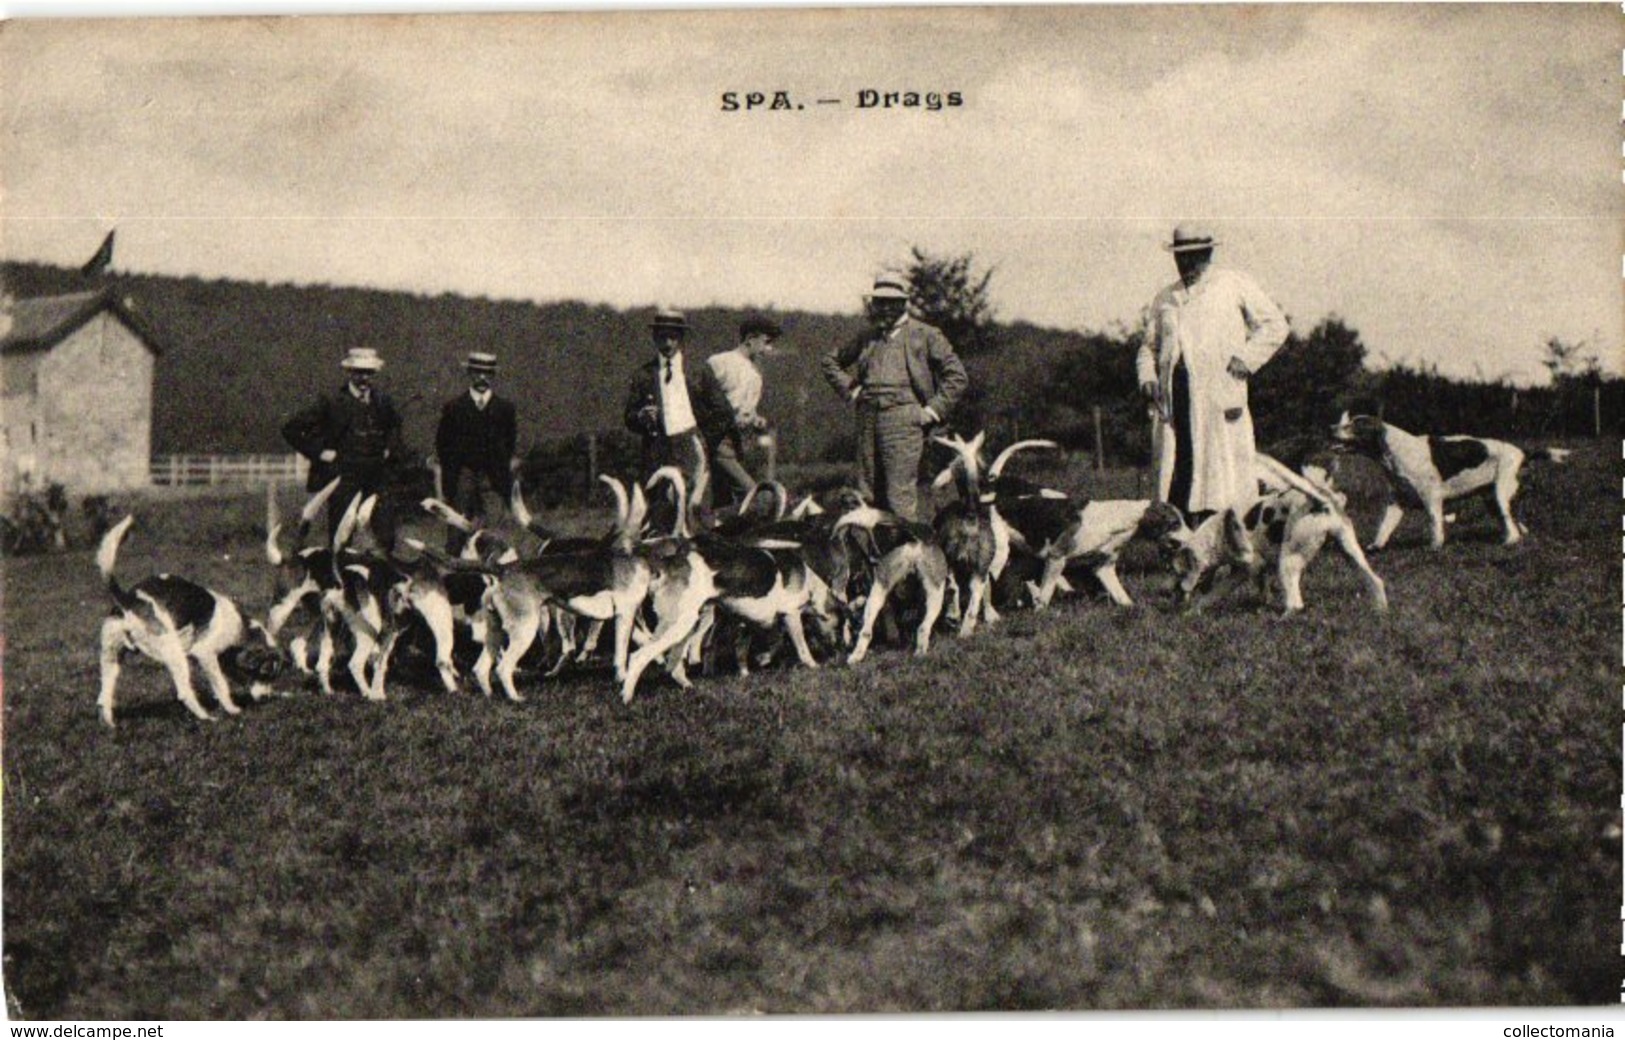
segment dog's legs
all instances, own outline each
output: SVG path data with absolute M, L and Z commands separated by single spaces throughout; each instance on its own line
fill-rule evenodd
M 193 654 L 210 686 L 212 693 L 222 709 L 229 715 L 240 715 L 242 709 L 235 703 L 228 680 L 222 669 L 217 656 L 203 648 L 194 645 Z
M 1518 474 L 1515 470 L 1504 468 L 1498 473 L 1494 486 L 1494 499 L 1503 521 L 1505 532 L 1503 545 L 1515 545 L 1521 540 L 1523 532 L 1512 513 L 1512 501 L 1519 488 Z
M 1404 514 L 1404 509 L 1396 502 L 1390 504 L 1386 507 L 1382 516 L 1375 536 L 1368 547 L 1373 550 L 1380 550 L 1384 548 L 1399 524 Z
M 396 618 L 392 621 L 377 648 L 372 671 L 372 682 L 370 700 L 386 700 L 386 682 L 388 667 L 402 630 L 401 619 Z
M 332 666 L 336 651 L 334 636 L 334 626 L 337 622 L 332 615 L 327 601 L 323 599 L 318 615 L 319 636 L 317 658 L 315 668 L 320 689 L 325 694 L 330 695 L 334 693 L 331 681 Z
M 704 663 L 704 654 L 707 640 L 710 636 L 716 624 L 716 604 L 708 602 L 702 609 L 701 615 L 694 632 L 685 644 L 685 664 L 700 665 Z
M 691 603 L 691 597 L 684 596 L 676 605 L 669 622 L 662 629 L 657 629 L 648 643 L 629 655 L 621 691 L 623 703 L 630 704 L 634 697 L 637 683 L 643 671 L 654 661 L 692 634 L 699 621 L 704 601 Z M 618 613 L 616 620 L 616 637 L 618 649 L 629 648 L 632 617 Z
M 921 582 L 925 596 L 925 608 L 915 635 L 915 652 L 917 656 L 927 654 L 935 624 L 942 611 L 946 592 L 945 585 L 922 572 Z
M 1356 566 L 1365 582 L 1376 609 L 1380 611 L 1387 611 L 1388 603 L 1383 579 L 1374 571 L 1361 548 L 1352 524 L 1346 523 L 1333 530 L 1332 535 L 1341 550 Z
M 596 650 L 605 626 L 604 621 L 597 619 L 591 619 L 588 624 L 587 630 L 581 642 L 576 657 L 577 662 L 585 662 Z
M 559 675 L 575 653 L 577 648 L 575 633 L 578 622 L 577 616 L 562 608 L 554 605 L 543 608 L 544 620 L 544 638 L 546 622 L 549 618 L 559 632 L 560 646 L 559 656 L 552 666 L 544 673 L 544 678 L 553 678 Z M 582 659 L 576 656 L 577 661 Z
M 98 701 L 101 720 L 109 727 L 115 727 L 114 714 L 115 691 L 121 667 L 120 654 L 126 644 L 123 635 L 123 626 L 117 618 L 109 618 L 104 621 L 101 632 L 100 658 L 101 674 L 101 685 Z
M 806 668 L 815 669 L 819 666 L 812 653 L 808 644 L 799 607 L 786 613 L 784 620 L 784 624 L 800 661 Z
M 984 576 L 982 582 L 981 603 L 983 623 L 989 625 L 995 624 L 1002 619 L 993 602 L 993 589 L 994 583 L 992 577 Z
M 982 613 L 985 584 L 985 577 L 979 573 L 970 575 L 967 582 L 968 592 L 967 600 L 961 613 L 961 618 L 958 632 L 961 638 L 967 637 L 973 634 Z
M 378 649 L 377 645 L 369 635 L 358 633 L 352 631 L 355 643 L 355 647 L 348 661 L 348 670 L 359 692 L 368 700 L 376 700 L 382 697 L 374 690 L 367 676 L 367 664 L 372 661 Z
M 871 641 L 876 620 L 885 604 L 889 589 L 877 576 L 865 601 L 863 616 L 858 637 L 847 659 L 849 665 L 860 663 L 866 655 Z
M 160 659 L 169 670 L 176 687 L 177 696 L 193 715 L 204 721 L 213 721 L 213 717 L 199 702 L 192 683 L 190 662 L 177 634 L 172 631 L 165 631 L 154 640 L 154 647 Z
M 1062 577 L 1067 562 L 1065 557 L 1049 557 L 1044 560 L 1044 571 L 1037 587 L 1033 594 L 1034 610 L 1040 610 L 1047 608 Z
M 741 677 L 748 677 L 750 673 L 749 661 L 751 640 L 751 625 L 736 622 L 734 626 L 734 644 L 737 674 Z
M 960 601 L 960 588 L 955 576 L 951 571 L 946 579 L 947 598 L 946 602 L 947 618 L 951 621 L 960 619 L 962 614 L 962 607 Z
M 457 643 L 457 622 L 452 616 L 452 602 L 443 595 L 426 595 L 416 603 L 419 614 L 429 627 L 429 634 L 434 635 L 434 669 L 440 673 L 440 684 L 449 695 L 457 693 L 457 666 L 452 660 L 452 649 Z
M 1283 616 L 1289 616 L 1302 610 L 1304 606 L 1301 590 L 1301 577 L 1308 561 L 1303 553 L 1295 549 L 1289 550 L 1284 549 L 1281 553 L 1278 564 L 1278 575 L 1282 589 L 1284 602 Z
M 523 608 L 512 618 L 506 621 L 507 640 L 496 668 L 497 675 L 509 700 L 521 704 L 525 698 L 516 690 L 514 678 L 519 662 L 535 640 L 544 623 L 546 607 L 537 606 Z
M 1445 540 L 1445 525 L 1444 502 L 1442 494 L 1435 493 L 1426 499 L 1425 506 L 1431 524 L 1430 548 L 1437 550 L 1443 547 Z
M 1109 561 L 1094 572 L 1114 604 L 1121 607 L 1133 607 L 1133 601 L 1122 585 L 1116 570 L 1116 561 Z

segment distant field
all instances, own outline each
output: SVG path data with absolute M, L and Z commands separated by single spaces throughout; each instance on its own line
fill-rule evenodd
M 1194 616 L 1175 614 L 1146 553 L 1128 560 L 1123 579 L 1142 606 L 1119 612 L 1094 596 L 1007 620 L 965 642 L 943 633 L 923 660 L 886 648 L 861 666 L 707 678 L 690 694 L 655 679 L 623 707 L 603 670 L 530 686 L 526 705 L 442 693 L 404 667 L 385 705 L 298 689 L 212 726 L 193 722 L 155 667 L 127 667 L 117 732 L 96 721 L 96 631 L 106 600 L 88 552 L 4 562 L 4 978 L 10 1014 L 28 1018 L 284 1018 L 1611 1003 L 1618 999 L 1620 855 L 1618 464 L 1611 444 L 1587 447 L 1565 468 L 1530 467 L 1520 513 L 1532 532 L 1526 546 L 1502 549 L 1482 508 L 1465 508 L 1444 552 L 1427 552 L 1415 518 L 1375 562 L 1394 600 L 1387 617 L 1369 612 L 1351 568 L 1329 554 L 1308 572 L 1306 615 L 1285 623 L 1243 601 Z M 147 503 L 120 565 L 124 575 L 162 568 L 208 580 L 262 610 L 270 594 L 260 548 L 261 500 L 230 497 Z M 1108 495 L 1132 491 L 1136 475 L 1067 473 L 1073 487 Z

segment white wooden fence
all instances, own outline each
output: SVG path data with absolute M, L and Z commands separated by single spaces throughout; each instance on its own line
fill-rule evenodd
M 258 485 L 273 482 L 304 482 L 308 468 L 308 460 L 297 454 L 281 455 L 159 455 L 152 458 L 150 471 L 152 484 L 164 486 L 188 486 L 234 484 Z

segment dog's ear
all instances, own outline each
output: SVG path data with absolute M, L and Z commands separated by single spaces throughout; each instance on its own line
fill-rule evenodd
M 1241 518 L 1233 508 L 1227 508 L 1224 513 L 1223 522 L 1224 545 L 1227 555 L 1244 558 L 1251 555 L 1251 544 Z

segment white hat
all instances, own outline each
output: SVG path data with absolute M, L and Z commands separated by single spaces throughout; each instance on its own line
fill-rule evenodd
M 341 367 L 347 370 L 369 371 L 376 372 L 384 367 L 383 361 L 374 348 L 351 348 L 341 362 Z
M 866 295 L 866 299 L 896 299 L 905 301 L 909 299 L 909 292 L 902 279 L 896 276 L 881 276 L 875 280 L 872 290 Z
M 481 372 L 488 373 L 496 373 L 498 360 L 495 354 L 483 352 L 470 352 L 463 366 L 471 373 Z
M 1171 241 L 1164 245 L 1165 249 L 1174 253 L 1211 249 L 1221 243 L 1207 227 L 1193 223 L 1183 223 L 1175 227 Z

